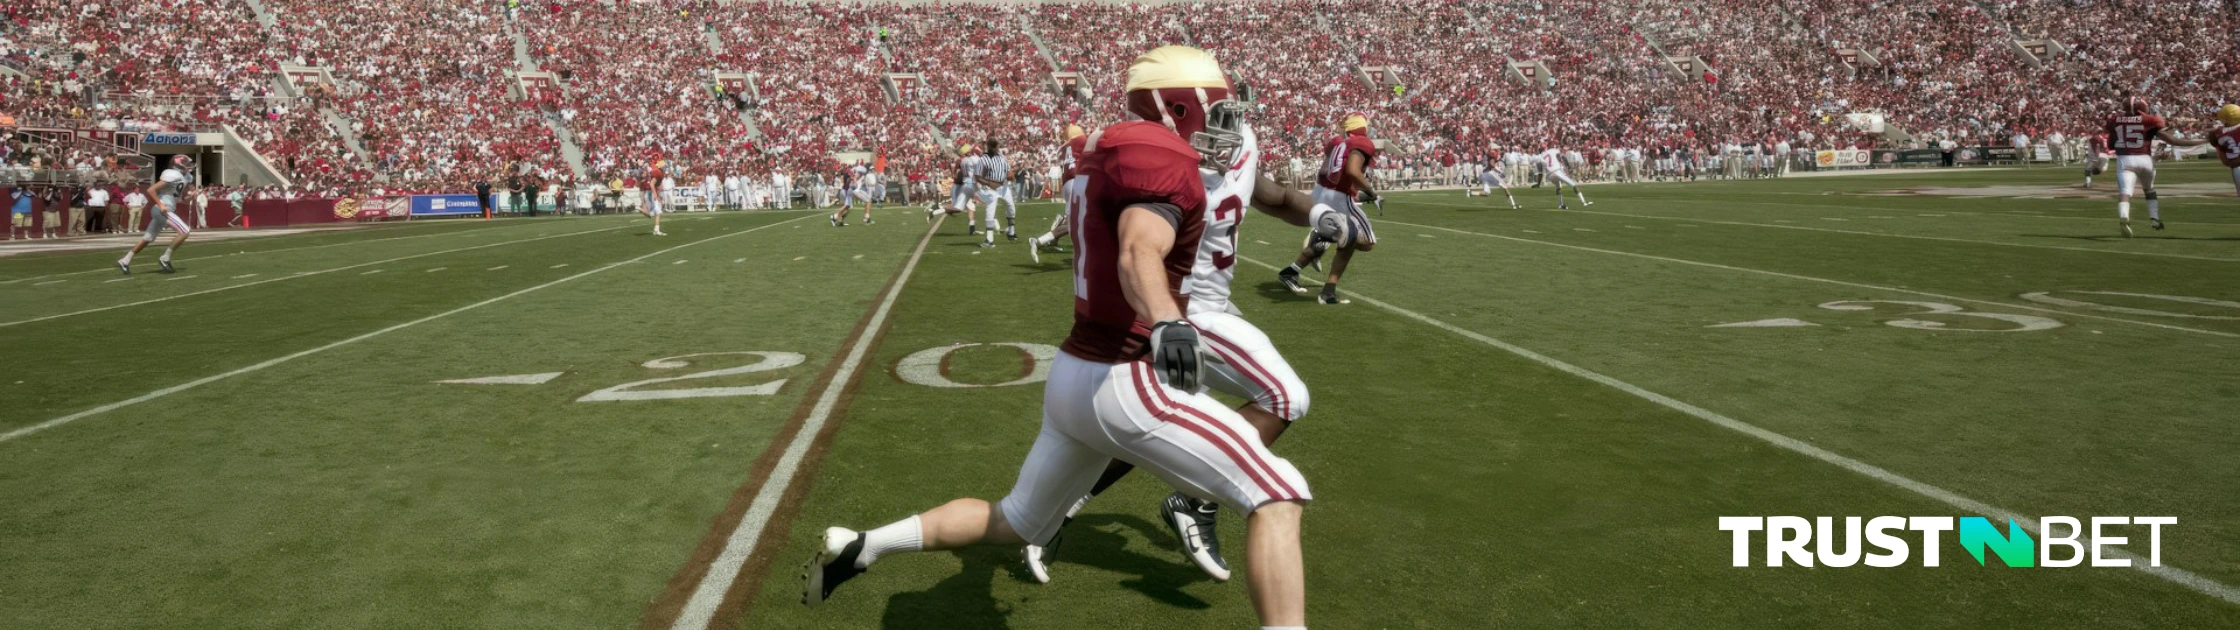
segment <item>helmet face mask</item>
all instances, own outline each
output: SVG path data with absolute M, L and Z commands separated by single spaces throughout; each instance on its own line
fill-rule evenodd
M 1244 147 L 1243 129 L 1250 107 L 1244 101 L 1226 99 L 1212 103 L 1206 111 L 1204 128 L 1190 135 L 1188 143 L 1201 154 L 1201 165 L 1225 173 L 1228 166 L 1235 161 L 1236 153 Z

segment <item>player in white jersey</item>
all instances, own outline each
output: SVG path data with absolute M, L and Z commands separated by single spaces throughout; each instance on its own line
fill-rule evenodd
M 1199 167 L 1207 191 L 1205 225 L 1190 274 L 1182 280 L 1181 291 L 1189 299 L 1185 317 L 1201 336 L 1211 359 L 1203 368 L 1208 387 L 1251 401 L 1236 409 L 1258 432 L 1263 444 L 1272 444 L 1293 422 L 1308 412 L 1308 388 L 1263 332 L 1241 317 L 1231 298 L 1240 227 L 1249 206 L 1293 225 L 1314 226 L 1318 217 L 1336 214 L 1336 210 L 1262 176 L 1258 170 L 1259 154 L 1255 133 L 1244 119 L 1248 106 L 1239 101 L 1222 101 L 1209 108 L 1207 127 L 1192 144 L 1202 147 L 1218 147 Z M 1227 580 L 1231 574 L 1215 536 L 1217 504 L 1176 492 L 1162 501 L 1161 516 L 1181 541 L 1186 557 L 1216 580 Z M 1115 459 L 1088 494 L 1072 505 L 1067 519 L 1135 467 Z M 1060 540 L 1054 538 L 1049 546 L 1028 546 L 1025 555 L 1030 572 L 1038 582 L 1048 583 L 1050 555 Z M 1076 177 L 1068 186 L 1085 182 L 1086 177 Z M 1094 138 L 1086 141 L 1093 152 Z
M 1016 241 L 1016 202 L 1009 182 L 1010 168 L 1008 160 L 1001 154 L 998 142 L 992 138 L 984 142 L 985 150 L 974 169 L 971 177 L 977 185 L 977 197 L 986 210 L 982 247 L 994 247 L 995 233 L 998 227 L 997 208 L 1000 203 L 1005 209 L 1001 226 L 1007 241 Z
M 1549 147 L 1539 154 L 1539 160 L 1546 179 L 1555 184 L 1560 209 L 1569 209 L 1563 195 L 1563 187 L 1568 184 L 1584 206 L 1593 206 L 1592 202 L 1586 199 L 1576 183 L 1569 174 L 1561 152 L 1557 148 Z
M 1483 165 L 1483 170 L 1479 173 L 1480 191 L 1466 191 L 1466 195 L 1475 196 L 1489 196 L 1495 187 L 1499 187 L 1507 198 L 1511 209 L 1521 209 L 1513 194 L 1507 180 L 1508 176 L 1505 168 L 1502 162 L 1489 157 Z
M 1069 217 L 1085 202 L 1085 181 L 1078 179 L 1075 174 L 1078 155 L 1085 148 L 1086 136 L 1082 129 L 1075 125 L 1069 124 L 1064 127 L 1062 155 L 1060 163 L 1061 172 L 1059 187 L 1064 208 L 1054 220 L 1049 232 L 1029 239 L 1028 250 L 1032 259 L 1039 264 L 1041 249 L 1054 245 L 1057 239 L 1070 233 Z
M 968 143 L 959 147 L 959 159 L 952 173 L 952 186 L 951 197 L 948 204 L 944 206 L 937 202 L 929 204 L 927 210 L 928 222 L 937 216 L 947 215 L 964 214 L 969 218 L 977 192 L 973 175 L 978 169 L 979 160 L 977 148 Z M 965 223 L 967 227 L 967 236 L 977 234 L 977 225 L 968 219 Z
M 161 172 L 157 181 L 148 187 L 147 192 L 157 201 L 156 211 L 150 216 L 142 238 L 116 264 L 122 274 L 129 274 L 134 256 L 157 239 L 165 226 L 171 227 L 177 234 L 157 260 L 164 273 L 176 272 L 170 260 L 176 249 L 188 239 L 192 231 L 189 225 L 177 215 L 178 200 L 184 196 L 187 188 L 191 186 L 195 163 L 192 157 L 185 155 L 175 155 L 170 160 L 169 166 Z

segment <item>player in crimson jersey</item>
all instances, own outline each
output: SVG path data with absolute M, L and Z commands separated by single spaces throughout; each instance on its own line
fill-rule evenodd
M 2224 166 L 2232 169 L 2232 176 L 2235 186 L 2236 195 L 2240 195 L 2240 104 L 2227 104 L 2218 110 L 2215 116 L 2221 126 L 2212 138 L 2212 142 L 2219 153 L 2220 160 Z
M 1061 166 L 1062 172 L 1059 182 L 1061 202 L 1066 208 L 1055 218 L 1051 230 L 1042 235 L 1029 238 L 1028 250 L 1033 260 L 1039 264 L 1041 249 L 1054 245 L 1057 239 L 1070 233 L 1069 217 L 1083 191 L 1083 186 L 1075 184 L 1078 156 L 1085 150 L 1087 134 L 1078 125 L 1068 124 L 1063 129 Z
M 2152 157 L 2154 140 L 2158 139 L 2175 146 L 2202 146 L 2208 141 L 2181 137 L 2169 128 L 2161 116 L 2153 114 L 2143 99 L 2128 94 L 2122 111 L 2108 117 L 2105 127 L 2108 145 L 2116 155 L 2119 227 L 2123 237 L 2133 237 L 2130 221 L 2130 202 L 2134 192 L 2143 186 L 2151 228 L 2161 231 L 2165 227 L 2159 216 L 2159 201 L 2155 186 L 2156 172 Z
M 1145 120 L 1119 123 L 1092 135 L 1078 167 L 1085 182 L 1085 202 L 1071 218 L 1075 242 L 1074 324 L 1046 384 L 1042 427 L 1009 495 L 996 504 L 968 497 L 864 533 L 837 527 L 826 530 L 821 551 L 805 570 L 804 602 L 814 606 L 883 555 L 907 551 L 952 549 L 981 544 L 1049 544 L 1069 508 L 1088 492 L 1114 458 L 1149 469 L 1188 495 L 1212 499 L 1248 515 L 1248 589 L 1263 626 L 1305 626 L 1304 567 L 1299 545 L 1300 515 L 1311 494 L 1295 467 L 1268 451 L 1251 424 L 1200 390 L 1201 340 L 1184 316 L 1185 284 L 1197 260 L 1209 210 L 1199 166 L 1217 152 L 1196 140 L 1208 128 L 1209 108 L 1229 97 L 1226 79 L 1212 56 L 1193 48 L 1169 45 L 1144 54 L 1130 67 L 1126 90 L 1128 111 Z
M 661 217 L 665 210 L 664 205 L 665 192 L 662 187 L 668 176 L 665 171 L 666 161 L 656 159 L 640 183 L 642 198 L 640 213 L 653 220 L 652 234 L 656 236 L 665 236 L 660 227 Z
M 2112 160 L 2113 156 L 2107 148 L 2105 138 L 2100 136 L 2091 136 L 2087 141 L 2087 152 L 2084 162 L 2084 188 L 2089 189 L 2093 187 L 2093 178 L 2105 172 L 2108 165 Z
M 1326 142 L 1324 163 L 1312 194 L 1314 201 L 1337 210 L 1329 219 L 1343 222 L 1339 241 L 1328 241 L 1311 237 L 1294 263 L 1279 271 L 1278 280 L 1294 293 L 1304 294 L 1309 291 L 1298 281 L 1301 269 L 1310 266 L 1319 266 L 1320 257 L 1334 246 L 1338 251 L 1318 300 L 1321 304 L 1342 304 L 1348 302 L 1338 296 L 1337 285 L 1355 251 L 1372 251 L 1377 241 L 1373 227 L 1356 201 L 1381 204 L 1381 198 L 1369 188 L 1366 173 L 1379 153 L 1368 133 L 1368 122 L 1363 114 L 1350 114 L 1342 122 L 1343 133 Z
M 1266 333 L 1244 319 L 1231 298 L 1242 224 L 1250 209 L 1297 226 L 1313 226 L 1315 218 L 1337 212 L 1303 193 L 1281 186 L 1258 172 L 1262 157 L 1253 126 L 1245 119 L 1251 110 L 1246 97 L 1215 102 L 1210 108 L 1207 127 L 1193 137 L 1192 144 L 1205 158 L 1198 167 L 1207 196 L 1206 227 L 1199 241 L 1198 256 L 1184 282 L 1187 320 L 1204 338 L 1211 353 L 1205 371 L 1208 387 L 1250 401 L 1235 410 L 1259 431 L 1260 442 L 1272 445 L 1292 424 L 1306 414 L 1311 400 L 1306 386 Z M 1176 492 L 1161 502 L 1159 514 L 1180 540 L 1184 556 L 1216 580 L 1227 581 L 1232 573 L 1219 548 L 1217 520 L 1218 504 Z M 1085 497 L 1071 505 L 1067 518 L 1135 468 L 1126 461 L 1114 460 Z M 1050 547 L 1030 545 L 1025 554 L 1030 574 L 1039 582 L 1050 582 L 1050 561 L 1055 552 L 1056 537 Z

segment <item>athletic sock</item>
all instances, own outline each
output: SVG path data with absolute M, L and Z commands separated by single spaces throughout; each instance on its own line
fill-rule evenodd
M 1134 469 L 1133 465 L 1123 461 L 1116 460 L 1111 464 L 1107 468 L 1090 490 L 1090 496 L 1099 495 L 1116 483 Z
M 159 261 L 168 263 L 171 259 L 172 255 L 172 248 L 167 247 L 159 257 Z
M 2159 220 L 2159 200 L 2155 199 L 2151 199 L 2146 201 L 2150 219 L 2155 220 Z
M 2128 220 L 2130 216 L 2130 202 L 2119 202 L 2117 205 L 2119 219 Z
M 866 568 L 880 556 L 897 552 L 919 551 L 923 548 L 921 519 L 918 515 L 914 515 L 882 527 L 864 532 L 864 548 L 857 561 L 857 568 Z

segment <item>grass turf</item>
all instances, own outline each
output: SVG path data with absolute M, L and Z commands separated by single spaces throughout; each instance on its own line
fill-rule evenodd
M 648 237 L 641 221 L 610 218 L 421 225 L 232 242 L 183 256 L 181 276 L 98 283 L 113 252 L 0 259 L 0 280 L 68 278 L 0 284 L 0 321 L 63 317 L 0 327 L 0 353 L 14 369 L 0 433 L 345 340 L 345 344 L 0 443 L 0 626 L 612 626 L 636 623 L 867 311 L 925 229 L 914 215 L 887 212 L 884 223 L 836 230 L 796 213 L 692 216 Z M 2169 200 L 2170 231 L 2116 239 L 2108 200 L 1889 196 L 1894 188 L 2069 184 L 2065 168 L 1593 188 L 1594 207 L 1556 213 L 1546 190 L 1521 191 L 1530 211 L 1440 192 L 1394 195 L 1378 228 L 1384 244 L 1358 259 L 1344 287 L 1357 295 L 1526 349 L 2022 515 L 2168 515 L 2163 562 L 2225 584 L 2240 583 L 2240 503 L 2232 498 L 2231 360 L 2240 344 L 2240 309 L 2103 292 L 2240 300 L 2240 207 L 2227 198 Z M 1955 508 L 1369 303 L 1323 308 L 1279 289 L 1268 269 L 1293 255 L 1301 232 L 1263 220 L 1246 223 L 1237 301 L 1314 388 L 1314 411 L 1276 446 L 1315 484 L 1306 524 L 1311 620 L 1322 627 L 2019 625 L 2218 626 L 2240 608 L 2135 570 L 1979 567 L 1946 535 L 1941 567 L 1733 569 L 1717 516 L 1969 515 Z M 1015 244 L 982 251 L 952 220 L 928 247 L 803 493 L 739 625 L 757 627 L 1025 627 L 1250 625 L 1243 585 L 1212 583 L 1182 561 L 1150 509 L 1166 490 L 1147 474 L 1120 483 L 1068 529 L 1051 585 L 1031 585 L 1011 548 L 890 557 L 816 610 L 800 608 L 794 572 L 825 525 L 874 526 L 955 496 L 1001 496 L 1034 434 L 1041 387 L 932 388 L 903 381 L 895 365 L 917 351 L 959 343 L 1057 343 L 1069 324 L 1066 254 L 1033 265 Z M 740 350 L 799 353 L 798 367 L 644 386 L 649 390 L 785 383 L 775 395 L 575 403 L 602 387 L 752 363 L 747 355 L 692 356 L 689 368 L 647 368 L 651 359 Z M 996 383 L 1019 377 L 1018 352 L 983 346 L 953 353 L 946 374 L 960 383 Z M 442 385 L 435 380 L 565 371 L 545 385 Z M 2224 172 L 2178 165 L 2165 182 L 2217 182 Z M 1228 515 L 1222 531 L 1241 570 L 1242 519 Z M 1979 313 L 2046 318 L 2060 327 L 2032 331 Z M 1021 231 L 1039 233 L 1055 207 L 1028 205 Z M 1810 327 L 1710 328 L 1777 317 Z M 2034 293 L 2132 311 L 2030 301 Z

